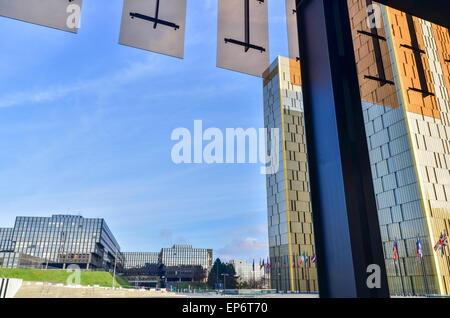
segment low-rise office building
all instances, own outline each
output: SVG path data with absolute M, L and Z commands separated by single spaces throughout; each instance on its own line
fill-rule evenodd
M 146 286 L 146 282 L 154 282 L 154 277 L 157 276 L 161 277 L 161 286 L 168 282 L 197 282 L 205 280 L 209 271 L 212 266 L 213 251 L 210 249 L 194 248 L 190 245 L 174 245 L 170 248 L 162 248 L 160 252 L 127 252 L 123 253 L 124 259 L 124 267 L 122 273 L 131 282 L 141 286 Z
M 54 215 L 50 217 L 17 217 L 13 228 L 0 229 L 0 267 L 7 268 L 65 268 L 70 264 L 75 264 L 84 269 L 95 269 L 110 270 L 115 267 L 120 268 L 123 262 L 123 258 L 120 252 L 120 247 L 103 218 L 86 218 L 74 215 Z

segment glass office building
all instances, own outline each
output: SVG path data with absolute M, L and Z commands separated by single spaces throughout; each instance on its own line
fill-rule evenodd
M 167 267 L 172 266 L 201 266 L 205 269 L 212 267 L 212 260 L 213 254 L 212 249 L 193 248 L 191 245 L 174 245 L 170 248 L 162 248 L 160 252 L 126 252 L 122 253 L 124 258 L 124 268 L 127 269 L 139 268 L 148 265 L 160 264 Z
M 168 282 L 186 282 L 203 281 L 207 276 L 208 271 L 212 268 L 213 249 L 208 249 L 194 248 L 190 245 L 175 245 L 170 248 L 162 248 L 160 252 L 127 252 L 123 253 L 124 259 L 124 267 L 122 273 L 130 282 L 137 286 L 153 286 L 155 282 L 155 277 L 161 277 L 161 285 L 165 285 Z
M 263 281 L 270 276 L 266 273 L 266 268 L 261 266 L 259 263 L 254 264 L 243 260 L 229 260 L 229 264 L 233 265 L 234 268 L 240 282 L 247 282 L 247 283 Z
M 450 34 L 448 29 L 369 0 L 347 0 L 349 11 L 368 147 L 389 286 L 391 294 L 421 295 L 426 294 L 450 294 L 450 261 L 449 246 L 435 251 L 434 247 L 442 234 L 450 233 Z M 307 165 L 302 150 L 306 149 L 302 116 L 301 81 L 294 76 L 299 73 L 299 68 L 294 68 L 295 61 L 279 57 L 264 74 L 264 110 L 266 127 L 280 127 L 282 137 L 279 157 L 281 172 L 267 176 L 269 243 L 271 261 L 280 256 L 283 264 L 285 255 L 291 258 L 303 250 L 312 254 L 314 247 L 312 221 L 308 200 Z M 301 283 L 305 276 L 296 273 L 299 268 L 293 268 L 288 260 L 288 266 L 279 266 L 276 273 L 272 268 L 272 287 L 284 290 L 305 290 Z M 399 258 L 394 260 L 394 242 L 398 245 Z M 417 249 L 417 242 L 421 244 L 422 256 Z M 309 270 L 310 277 L 316 276 Z
M 103 219 L 93 219 L 70 215 L 54 215 L 50 217 L 16 217 L 14 228 L 0 231 L 1 245 L 7 247 L 0 250 L 0 267 L 11 268 L 31 267 L 36 268 L 65 268 L 70 264 L 76 264 L 82 268 L 109 270 L 116 266 L 120 267 L 123 262 L 123 258 L 120 252 L 120 247 Z M 3 233 L 11 233 L 6 235 Z
M 13 229 L 14 228 L 0 228 L 0 253 L 3 252 L 9 252 L 13 251 L 12 237 Z
M 161 251 L 161 261 L 166 267 L 173 266 L 201 266 L 205 269 L 210 269 L 212 266 L 212 258 L 213 256 L 212 249 L 208 249 L 194 248 L 190 245 L 174 245 L 170 248 L 163 248 Z

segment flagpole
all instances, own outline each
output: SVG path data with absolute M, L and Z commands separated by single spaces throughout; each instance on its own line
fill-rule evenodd
M 308 260 L 308 262 L 305 263 L 306 271 L 306 279 L 307 293 L 310 293 L 311 289 L 310 291 L 309 273 L 309 269 L 308 266 L 309 261 L 307 255 L 305 258 L 305 261 Z
M 280 264 L 279 259 L 276 259 L 276 270 L 277 274 L 276 278 L 277 284 L 277 291 L 281 291 L 281 268 Z
M 402 273 L 401 265 L 400 264 L 400 259 L 402 258 L 398 257 L 398 261 L 397 261 L 399 268 L 401 281 L 403 293 L 403 296 L 406 296 L 405 286 L 404 285 L 404 281 Z
M 425 295 L 429 294 L 429 288 L 427 279 L 426 275 L 426 271 L 424 263 L 424 259 L 423 250 L 420 240 L 420 237 L 418 233 L 417 238 L 416 247 L 418 251 L 418 256 L 421 263 L 422 271 L 422 275 L 424 280 L 425 288 Z M 420 246 L 420 250 L 419 248 Z
M 426 295 L 429 294 L 429 290 L 428 283 L 426 275 L 426 271 L 424 263 L 423 256 L 422 256 L 420 260 L 421 260 L 422 270 L 423 277 L 424 279 L 425 287 L 425 291 Z

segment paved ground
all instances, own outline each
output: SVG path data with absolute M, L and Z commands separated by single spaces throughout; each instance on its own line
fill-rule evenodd
M 65 286 L 61 284 L 56 284 L 37 282 L 23 282 L 22 286 L 15 296 L 15 298 L 145 298 L 168 297 L 187 297 L 183 294 L 170 293 L 165 291 L 152 291 L 132 289 L 116 289 L 99 287 L 79 286 Z
M 223 295 L 201 294 L 183 294 L 187 296 L 185 297 L 192 298 L 318 298 L 320 297 L 316 294 L 277 294 L 255 295 Z

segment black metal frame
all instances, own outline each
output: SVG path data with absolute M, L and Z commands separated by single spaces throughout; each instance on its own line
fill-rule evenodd
M 320 297 L 388 297 L 389 293 L 379 225 L 368 152 L 354 52 L 347 4 L 346 0 L 297 0 L 297 13 L 305 120 L 311 194 L 319 287 Z M 367 283 L 367 267 L 372 264 L 378 265 L 380 270 L 380 288 L 368 288 Z
M 349 14 L 346 0 L 296 0 L 304 106 L 311 194 L 316 249 L 320 297 L 388 297 L 389 293 L 368 153 L 349 18 Z M 450 1 L 396 0 L 377 0 L 378 3 L 384 4 L 448 28 L 450 27 L 448 16 Z M 366 270 L 368 264 L 378 264 L 381 270 L 381 288 L 369 289 L 366 283 L 368 274 Z M 382 84 L 395 84 L 382 76 L 381 63 L 378 67 L 379 77 L 366 75 L 365 78 L 378 81 Z M 420 60 L 421 51 L 412 38 L 413 46 L 403 45 L 403 47 L 414 50 L 416 61 Z M 373 37 L 375 47 L 380 40 L 386 40 L 371 29 L 371 33 L 358 32 Z M 435 95 L 422 85 L 422 89 L 408 88 L 426 96 Z
M 156 29 L 158 24 L 159 24 L 173 28 L 177 31 L 180 27 L 180 26 L 174 23 L 160 19 L 159 18 L 159 14 L 160 0 L 156 0 L 155 17 L 152 17 L 145 15 L 133 12 L 129 12 L 132 19 L 135 18 L 142 19 L 151 22 L 155 23 L 154 24 L 153 28 Z
M 250 0 L 244 0 L 244 10 L 245 32 L 245 41 L 243 42 L 235 39 L 227 38 L 224 39 L 225 43 L 230 43 L 244 47 L 245 52 L 249 52 L 249 49 L 254 49 L 259 51 L 262 53 L 266 51 L 266 49 L 260 46 L 255 45 L 250 43 Z M 264 0 L 255 0 L 260 3 L 264 3 Z

